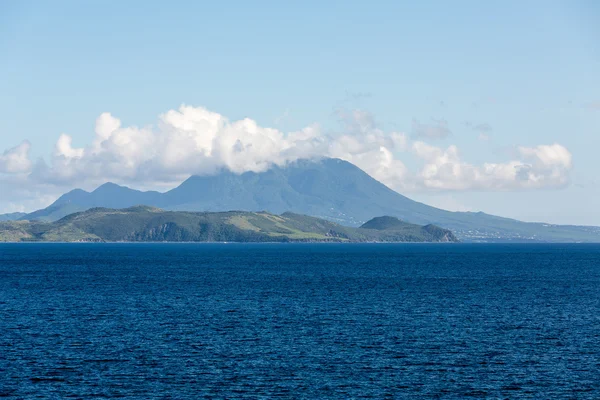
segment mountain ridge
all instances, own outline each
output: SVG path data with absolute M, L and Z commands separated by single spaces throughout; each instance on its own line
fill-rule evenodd
M 10 221 L 17 220 L 27 215 L 26 213 L 20 212 L 16 212 L 12 213 L 0 214 L 0 221 Z

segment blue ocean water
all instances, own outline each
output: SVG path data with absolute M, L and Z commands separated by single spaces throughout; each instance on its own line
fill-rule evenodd
M 273 244 L 0 244 L 0 396 L 11 398 L 302 398 L 517 398 L 600 398 L 600 246 L 596 245 Z

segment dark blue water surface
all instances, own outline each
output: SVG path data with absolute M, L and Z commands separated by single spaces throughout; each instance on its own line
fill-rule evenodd
M 0 395 L 12 398 L 254 398 L 460 398 L 468 396 L 494 398 L 600 398 L 600 245 L 459 245 L 219 244 L 0 244 Z

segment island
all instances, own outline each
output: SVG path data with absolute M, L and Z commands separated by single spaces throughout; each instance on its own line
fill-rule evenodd
M 451 231 L 431 224 L 423 226 L 405 222 L 393 217 L 377 217 L 358 227 L 348 227 L 320 218 L 286 212 L 280 215 L 263 212 L 230 211 L 226 212 L 198 212 L 168 211 L 144 205 L 121 209 L 95 208 L 71 214 L 55 222 L 29 221 L 14 221 L 0 222 L 0 242 L 343 242 L 349 243 L 368 242 L 459 242 Z

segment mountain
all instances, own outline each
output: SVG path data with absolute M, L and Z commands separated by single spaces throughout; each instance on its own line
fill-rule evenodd
M 80 189 L 73 190 L 63 195 L 51 205 L 47 208 L 25 215 L 19 219 L 24 220 L 55 221 L 75 212 L 84 211 L 94 207 L 119 208 L 125 208 L 140 204 L 155 205 L 159 200 L 162 194 L 158 192 L 144 192 L 131 189 L 111 183 L 105 183 L 92 192 L 88 192 Z
M 450 231 L 437 227 L 401 223 L 384 230 L 346 227 L 330 221 L 288 212 L 280 215 L 263 212 L 258 213 L 233 211 L 213 213 L 207 212 L 185 212 L 167 211 L 145 206 L 138 206 L 133 208 L 119 209 L 93 208 L 86 211 L 72 214 L 52 223 L 22 221 L 0 222 L 0 241 L 48 241 L 53 242 L 94 241 L 131 241 L 208 242 L 212 241 L 243 242 L 393 242 L 457 242 L 456 238 Z
M 24 213 L 17 212 L 17 213 L 0 214 L 0 221 L 9 221 L 18 220 L 28 214 Z
M 419 225 L 434 224 L 453 231 L 463 241 L 534 241 L 557 242 L 600 242 L 600 227 L 562 226 L 539 223 L 528 223 L 481 213 L 461 212 L 452 212 L 428 206 L 410 199 L 396 192 L 379 182 L 351 163 L 337 159 L 324 159 L 319 161 L 302 160 L 283 167 L 276 166 L 262 173 L 247 172 L 239 175 L 225 170 L 213 176 L 192 176 L 177 187 L 165 193 L 143 192 L 112 184 L 106 184 L 90 193 L 80 190 L 67 193 L 46 209 L 27 215 L 21 219 L 54 221 L 73 212 L 98 207 L 123 208 L 141 204 L 177 211 L 226 211 L 230 210 L 257 211 L 265 210 L 277 214 L 288 211 L 326 219 L 350 226 L 359 226 L 374 217 L 388 215 Z

